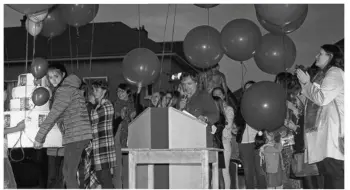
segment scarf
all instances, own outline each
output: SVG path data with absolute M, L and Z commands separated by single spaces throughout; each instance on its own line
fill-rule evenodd
M 305 106 L 306 104 L 305 112 L 304 123 L 304 127 L 305 133 L 314 132 L 312 131 L 317 131 L 316 120 L 317 114 L 319 110 L 321 107 L 311 101 L 312 100 L 306 99 L 306 101 Z M 325 74 L 321 71 L 319 71 L 313 78 L 311 81 L 311 82 L 319 84 L 321 84 L 325 76 Z

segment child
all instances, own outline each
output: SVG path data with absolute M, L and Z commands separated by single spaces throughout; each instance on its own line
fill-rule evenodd
M 256 148 L 260 150 L 260 163 L 266 175 L 267 189 L 283 189 L 283 163 L 281 151 L 282 151 L 281 137 L 279 133 L 269 132 L 264 130 L 258 132 L 255 138 L 255 142 Z

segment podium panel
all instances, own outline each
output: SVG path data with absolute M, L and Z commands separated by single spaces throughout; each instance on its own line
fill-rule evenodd
M 148 108 L 142 113 L 129 125 L 128 140 L 128 148 L 135 148 L 166 149 L 173 148 L 203 148 L 208 147 L 207 129 L 206 124 L 180 111 L 173 108 Z M 155 165 L 154 174 L 154 186 L 156 189 L 160 188 L 164 189 L 173 188 L 201 188 L 200 176 L 200 165 L 173 165 L 166 164 L 162 165 Z M 146 165 L 138 165 L 136 177 L 137 183 L 136 188 L 147 188 L 148 171 Z M 123 179 L 123 184 L 128 183 L 128 179 L 125 175 Z

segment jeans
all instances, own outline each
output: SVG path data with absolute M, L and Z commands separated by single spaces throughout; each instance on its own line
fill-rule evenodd
M 245 184 L 247 189 L 256 189 L 254 188 L 261 189 L 265 189 L 267 188 L 266 179 L 264 173 L 263 171 L 262 173 L 262 168 L 260 165 L 260 158 L 258 150 L 255 149 L 255 144 L 253 143 L 242 143 L 244 144 L 239 144 L 239 154 L 243 163 L 244 172 L 245 176 Z M 254 179 L 256 179 L 257 184 L 255 186 Z
M 84 141 L 75 142 L 65 145 L 64 159 L 63 170 L 64 182 L 66 183 L 66 187 L 69 189 L 79 189 L 79 186 L 77 177 L 77 173 L 82 155 L 83 152 L 90 142 L 90 140 L 82 140 Z M 80 184 L 84 183 L 84 181 L 80 181 Z M 81 167 L 83 167 L 83 166 L 79 166 Z
M 99 181 L 102 187 L 102 189 L 113 189 L 113 185 L 112 178 L 111 170 L 109 169 L 101 169 L 103 170 L 96 171 L 96 174 Z
M 317 163 L 317 165 L 320 175 L 324 177 L 324 189 L 344 189 L 344 161 L 342 160 L 338 160 L 331 158 L 326 158 L 320 162 Z
M 47 188 L 50 189 L 64 189 L 63 176 L 62 171 L 63 173 L 63 161 L 64 157 L 62 156 L 48 156 L 48 175 Z

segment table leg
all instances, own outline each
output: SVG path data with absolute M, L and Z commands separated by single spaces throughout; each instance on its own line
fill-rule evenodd
M 205 189 L 209 189 L 209 158 L 208 151 L 202 151 L 201 156 L 201 170 L 202 176 L 201 174 L 202 180 L 202 188 Z
M 154 164 L 149 164 L 148 167 L 148 189 L 154 189 Z
M 216 159 L 214 160 L 217 160 L 213 163 L 212 164 L 212 183 L 213 181 L 212 185 L 213 184 L 212 188 L 215 189 L 219 189 L 219 174 L 218 159 L 218 153 L 219 152 L 215 151 L 215 155 Z
M 129 189 L 136 189 L 136 168 L 135 157 L 135 153 L 133 152 L 129 152 Z

